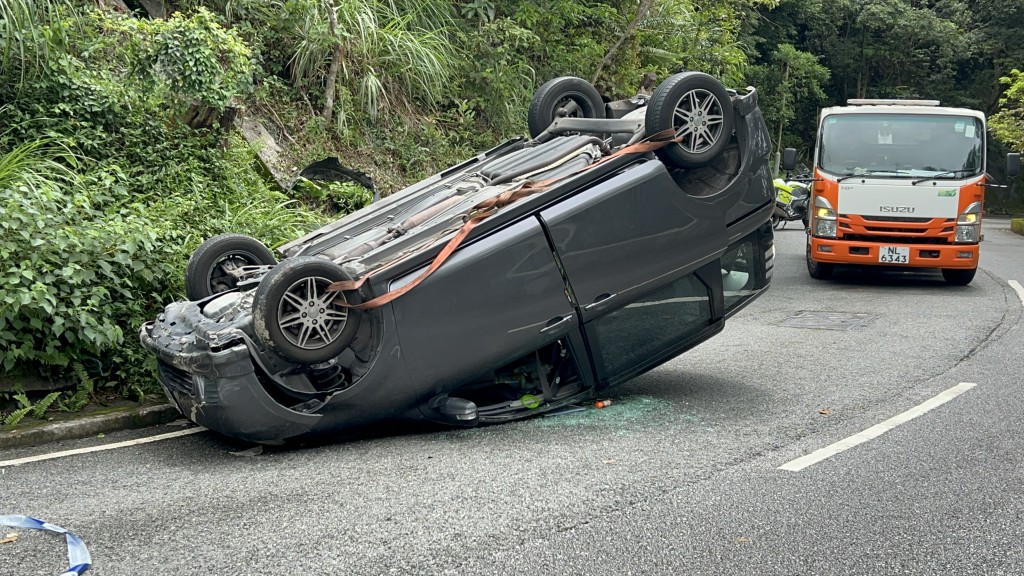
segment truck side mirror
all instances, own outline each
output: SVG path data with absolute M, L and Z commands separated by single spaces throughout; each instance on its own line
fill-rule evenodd
M 1011 153 L 1007 155 L 1006 171 L 1008 178 L 1015 179 L 1020 173 L 1020 153 Z
M 781 166 L 784 171 L 791 171 L 795 168 L 797 151 L 793 148 L 785 148 L 782 155 Z

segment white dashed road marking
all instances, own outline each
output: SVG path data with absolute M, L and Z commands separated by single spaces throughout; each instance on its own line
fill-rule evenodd
M 1024 287 L 1018 282 L 1014 280 L 1010 280 L 1008 283 L 1015 291 L 1024 304 Z
M 126 441 L 84 448 L 68 450 L 17 459 L 0 461 L 0 468 L 12 466 L 82 454 L 120 448 L 159 441 L 203 432 L 208 429 L 202 427 L 196 427 L 174 432 Z
M 859 433 L 780 466 L 779 470 L 799 471 L 855 446 L 868 441 L 945 403 L 976 386 L 976 383 L 960 383 L 911 409 Z

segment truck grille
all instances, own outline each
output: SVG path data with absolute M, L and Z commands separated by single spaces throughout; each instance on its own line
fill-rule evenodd
M 893 244 L 944 244 L 948 243 L 948 238 L 931 236 L 930 237 L 910 236 L 861 235 L 855 234 L 843 234 L 842 240 L 861 242 Z
M 906 217 L 888 216 L 884 217 L 876 216 L 860 216 L 864 221 L 881 222 L 919 223 L 930 223 L 934 218 L 910 217 Z M 946 219 L 945 222 L 951 222 L 953 219 Z
M 889 227 L 879 227 L 872 226 L 868 227 L 864 227 L 869 231 L 875 233 L 893 233 L 916 234 L 923 234 L 929 231 L 926 229 L 901 228 Z

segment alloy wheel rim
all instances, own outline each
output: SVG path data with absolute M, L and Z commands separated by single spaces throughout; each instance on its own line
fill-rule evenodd
M 340 304 L 345 302 L 344 296 L 339 292 L 327 291 L 331 281 L 323 277 L 306 277 L 291 284 L 285 292 L 278 305 L 278 325 L 284 337 L 291 344 L 303 350 L 317 350 L 330 345 L 338 339 L 347 322 L 349 310 Z
M 673 125 L 677 139 L 681 138 L 679 145 L 689 153 L 700 154 L 710 149 L 721 139 L 724 122 L 723 106 L 717 97 L 711 92 L 701 89 L 695 89 L 684 94 L 677 103 L 673 111 Z

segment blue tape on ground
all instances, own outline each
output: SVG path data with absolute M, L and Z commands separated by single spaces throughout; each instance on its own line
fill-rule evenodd
M 70 569 L 59 576 L 79 576 L 88 570 L 91 565 L 91 557 L 83 541 L 75 535 L 63 528 L 35 518 L 21 515 L 0 516 L 0 526 L 6 526 L 49 531 L 55 533 L 64 534 L 67 544 Z

